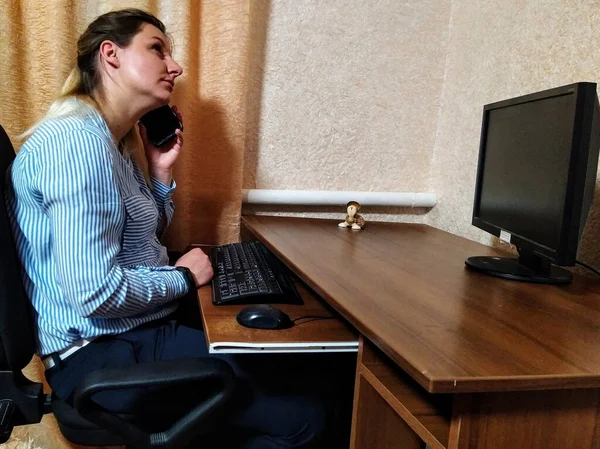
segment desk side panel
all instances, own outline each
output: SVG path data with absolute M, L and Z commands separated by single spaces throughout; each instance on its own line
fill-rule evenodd
M 451 395 L 434 395 L 428 393 L 405 373 L 398 369 L 395 364 L 365 339 L 361 337 L 357 369 L 352 437 L 355 442 L 363 444 L 367 441 L 385 443 L 386 435 L 398 432 L 398 440 L 405 442 L 406 447 L 411 447 L 412 441 L 417 439 L 427 443 L 431 449 L 446 449 L 449 435 L 452 401 Z M 383 426 L 391 426 L 382 431 Z
M 422 441 L 418 436 L 371 385 L 361 376 L 359 390 L 359 398 L 360 404 L 357 411 L 356 422 L 356 428 L 353 441 L 351 443 L 351 449 L 392 449 L 396 448 L 409 449 L 422 449 Z
M 495 449 L 516 448 L 539 449 L 596 449 L 600 447 L 598 439 L 598 415 L 599 393 L 597 389 L 589 390 L 577 390 L 492 393 L 457 395 L 454 402 L 454 413 L 448 449 Z

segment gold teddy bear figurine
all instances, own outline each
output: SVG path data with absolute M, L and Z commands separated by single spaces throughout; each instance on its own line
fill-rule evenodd
M 339 223 L 338 227 L 352 227 L 352 229 L 359 230 L 364 228 L 365 224 L 364 218 L 357 213 L 360 209 L 360 204 L 355 201 L 351 201 L 347 203 L 347 214 L 344 222 Z

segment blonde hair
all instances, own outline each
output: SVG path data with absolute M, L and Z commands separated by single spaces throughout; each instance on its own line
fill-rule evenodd
M 18 137 L 22 141 L 29 137 L 46 121 L 53 119 L 72 116 L 93 114 L 94 112 L 101 113 L 99 106 L 93 96 L 103 96 L 101 79 L 98 64 L 98 53 L 101 43 L 107 39 L 122 47 L 127 47 L 133 38 L 141 29 L 145 23 L 151 24 L 166 34 L 166 28 L 160 20 L 151 14 L 135 8 L 128 8 L 109 12 L 98 17 L 92 22 L 88 26 L 77 42 L 77 63 L 67 78 L 58 96 L 51 104 L 45 116 Z M 137 137 L 133 127 L 122 140 L 122 145 L 125 149 L 130 148 L 137 143 Z

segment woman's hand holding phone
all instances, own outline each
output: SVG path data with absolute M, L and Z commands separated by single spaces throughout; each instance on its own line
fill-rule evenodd
M 171 184 L 172 178 L 172 171 L 174 164 L 182 149 L 183 145 L 183 133 L 180 128 L 175 130 L 175 137 L 170 139 L 160 147 L 151 142 L 148 136 L 148 131 L 141 120 L 139 126 L 140 137 L 143 143 L 145 155 L 148 163 L 149 174 L 156 179 L 167 186 Z M 183 119 L 181 114 L 174 105 L 172 109 L 180 123 L 183 124 Z

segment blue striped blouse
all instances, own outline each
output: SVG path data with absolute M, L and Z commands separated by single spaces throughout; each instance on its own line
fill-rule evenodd
M 163 317 L 176 309 L 175 299 L 189 291 L 184 274 L 169 266 L 166 248 L 158 241 L 173 216 L 172 194 L 176 185 L 169 187 L 152 178 L 149 185 L 134 160 L 122 154 L 115 145 L 107 125 L 99 113 L 83 106 L 80 114 L 44 122 L 23 145 L 9 171 L 6 199 L 18 253 L 23 265 L 25 289 L 33 305 L 38 337 L 38 354 L 43 356 L 66 348 L 81 339 L 92 339 L 102 335 L 122 333 L 144 323 Z

